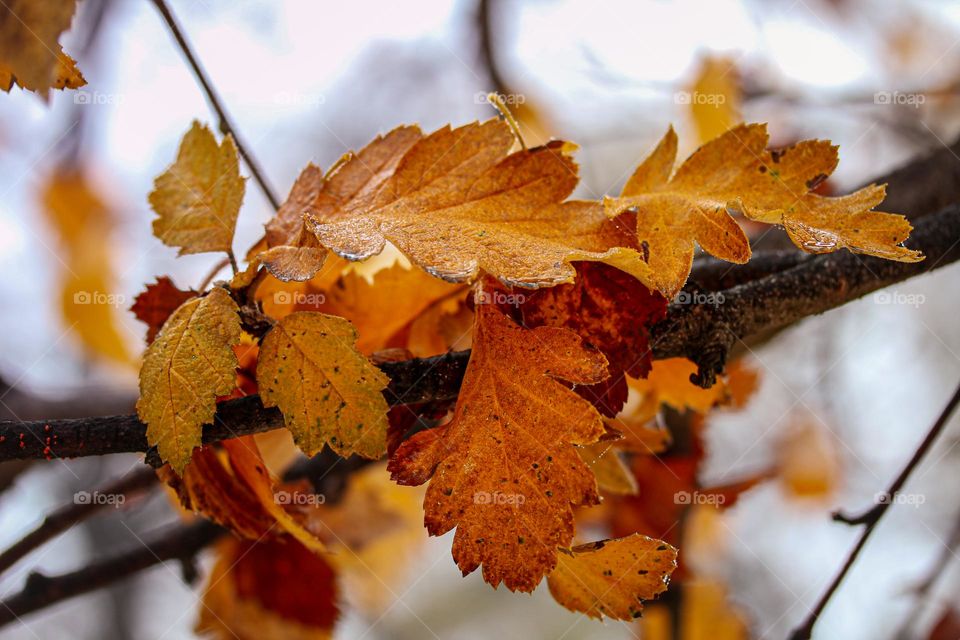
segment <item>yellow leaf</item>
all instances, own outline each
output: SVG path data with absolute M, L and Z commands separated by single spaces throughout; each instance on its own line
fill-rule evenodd
M 746 236 L 729 212 L 739 212 L 756 221 L 786 225 L 799 248 L 820 254 L 845 247 L 856 252 L 907 262 L 923 259 L 919 253 L 897 246 L 910 233 L 909 223 L 901 216 L 870 211 L 882 198 L 882 187 L 871 187 L 841 198 L 825 198 L 808 192 L 831 173 L 837 164 L 837 148 L 824 141 L 805 141 L 784 150 L 773 152 L 766 150 L 768 139 L 765 124 L 739 125 L 701 147 L 670 176 L 676 158 L 677 137 L 671 127 L 659 145 L 630 178 L 619 198 L 605 198 L 604 207 L 611 218 L 630 208 L 637 211 L 637 240 L 649 250 L 649 273 L 644 281 L 671 298 L 680 290 L 690 272 L 695 242 L 713 256 L 735 263 L 747 262 L 751 254 Z
M 66 324 L 90 353 L 127 365 L 132 364 L 131 356 L 120 327 L 117 311 L 125 305 L 124 297 L 115 292 L 115 280 L 109 252 L 110 231 L 114 220 L 109 207 L 80 171 L 73 169 L 59 169 L 52 174 L 42 190 L 43 211 L 57 236 L 63 257 L 60 262 L 62 278 L 61 299 L 61 311 Z
M 841 464 L 837 449 L 837 444 L 825 428 L 813 417 L 794 423 L 792 429 L 778 445 L 777 452 L 780 479 L 788 493 L 795 497 L 821 499 L 828 499 L 839 483 Z
M 76 9 L 76 0 L 6 0 L 0 4 L 0 90 L 9 91 L 13 82 L 46 98 L 50 88 L 75 88 L 86 83 L 73 60 L 63 52 L 58 42 L 61 33 L 69 28 Z
M 633 495 L 637 493 L 637 484 L 629 469 L 620 457 L 615 443 L 610 441 L 601 441 L 576 448 L 581 458 L 590 468 L 596 478 L 598 486 L 602 492 L 619 495 Z
M 194 120 L 191 128 L 185 135 L 180 145 L 176 161 L 155 180 L 154 189 L 149 195 L 150 205 L 159 217 L 153 221 L 153 233 L 166 244 L 180 248 L 179 255 L 215 251 L 230 252 L 236 222 L 245 189 L 244 179 L 239 175 L 238 152 L 229 133 L 219 145 L 209 128 Z
M 118 294 L 113 293 L 112 270 L 102 236 L 87 232 L 80 235 L 90 243 L 91 250 L 71 260 L 69 270 L 64 276 L 61 294 L 61 311 L 65 323 L 91 353 L 125 365 L 132 365 L 134 361 L 123 337 L 117 316 L 118 310 L 124 306 L 125 299 Z
M 216 409 L 216 397 L 230 393 L 235 385 L 237 359 L 231 347 L 240 341 L 241 329 L 237 305 L 223 288 L 214 288 L 206 297 L 189 299 L 176 310 L 166 322 L 155 340 L 147 349 L 140 375 L 140 398 L 137 403 L 137 410 L 141 420 L 147 424 L 147 438 L 149 443 L 158 447 L 159 454 L 180 475 L 189 461 L 193 449 L 201 444 L 202 425 L 212 422 Z
M 683 640 L 746 640 L 749 636 L 748 629 L 740 612 L 732 606 L 728 600 L 726 590 L 722 584 L 711 580 L 698 579 L 686 582 L 683 586 L 683 600 L 686 605 L 682 608 L 680 625 L 683 630 L 682 636 Z
M 588 203 L 562 203 L 577 185 L 577 166 L 568 155 L 573 146 L 560 141 L 507 155 L 515 140 L 508 125 L 497 119 L 455 128 L 445 127 L 419 140 L 406 151 L 392 175 L 375 189 L 364 189 L 353 199 L 319 199 L 316 205 L 308 209 L 307 224 L 323 245 L 351 260 L 363 260 L 382 252 L 388 240 L 426 272 L 454 283 L 470 280 L 482 270 L 505 282 L 530 287 L 547 286 L 572 281 L 575 273 L 570 260 L 604 261 L 636 275 L 648 269 L 633 245 L 612 245 L 602 215 Z M 359 159 L 349 158 L 334 175 L 354 171 Z
M 697 366 L 685 358 L 672 358 L 654 361 L 651 371 L 646 379 L 627 378 L 631 388 L 641 393 L 644 397 L 649 396 L 654 399 L 653 410 L 657 410 L 660 404 L 666 404 L 678 410 L 690 409 L 701 414 L 707 413 L 711 407 L 725 399 L 725 388 L 722 381 L 706 390 L 690 382 L 690 376 L 697 372 Z
M 707 55 L 702 59 L 695 79 L 689 89 L 689 105 L 692 118 L 697 130 L 700 143 L 704 143 L 714 139 L 730 129 L 741 121 L 740 113 L 741 93 L 739 85 L 739 75 L 733 59 L 727 57 Z
M 347 320 L 319 313 L 299 312 L 283 318 L 263 337 L 257 371 L 260 394 L 265 406 L 278 406 L 299 447 L 310 456 L 315 455 L 327 444 L 344 458 L 353 453 L 369 458 L 380 458 L 386 450 L 387 404 L 381 392 L 388 385 L 389 379 L 356 349 L 357 332 Z
M 641 602 L 652 598 L 666 590 L 671 573 L 676 567 L 677 550 L 664 542 L 638 534 L 623 538 L 599 541 L 561 550 L 556 567 L 548 577 L 548 586 L 553 597 L 566 608 L 583 613 L 592 618 L 608 617 L 621 620 L 629 620 L 640 617 L 643 608 Z
M 425 500 L 425 523 L 430 535 L 440 536 L 456 527 L 452 555 L 465 574 L 483 566 L 483 579 L 495 587 L 502 582 L 511 590 L 531 591 L 556 563 L 557 547 L 570 545 L 574 531 L 572 506 L 598 503 L 596 480 L 571 446 L 593 443 L 605 433 L 600 415 L 594 407 L 558 380 L 592 385 L 607 375 L 604 355 L 585 348 L 579 336 L 567 329 L 553 327 L 521 328 L 491 304 L 478 304 L 472 351 L 452 420 L 448 425 L 419 432 L 399 446 L 388 466 L 398 484 L 417 485 L 430 481 Z

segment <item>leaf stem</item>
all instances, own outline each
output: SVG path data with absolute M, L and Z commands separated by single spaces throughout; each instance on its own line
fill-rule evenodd
M 204 292 L 213 280 L 216 275 L 226 266 L 230 263 L 229 256 L 217 262 L 214 266 L 208 273 L 200 284 L 197 289 L 198 292 Z
M 894 502 L 893 498 L 898 494 L 913 471 L 940 435 L 960 401 L 960 386 L 958 386 L 936 421 L 909 461 L 885 493 L 886 498 L 862 516 L 854 518 L 844 518 L 844 520 L 865 524 L 865 528 L 855 546 L 847 558 L 843 566 L 826 591 L 801 625 L 794 630 L 790 637 L 791 640 L 809 640 L 815 625 L 823 611 L 851 568 L 882 517 Z
M 232 248 L 227 250 L 227 255 L 233 274 L 236 275 L 239 271 L 238 264 Z
M 494 91 L 487 94 L 487 99 L 497 110 L 507 122 L 524 151 L 526 151 L 527 147 L 524 141 L 517 121 L 507 106 L 502 96 Z
M 267 199 L 275 210 L 279 209 L 280 204 L 277 196 L 266 180 L 259 164 L 249 151 L 246 145 L 238 134 L 237 130 L 227 114 L 222 102 L 182 31 L 165 0 L 151 0 L 158 10 L 188 62 L 196 78 L 217 115 L 219 120 L 219 128 L 222 134 L 230 134 L 256 182 Z M 234 260 L 234 270 L 236 273 L 235 258 Z

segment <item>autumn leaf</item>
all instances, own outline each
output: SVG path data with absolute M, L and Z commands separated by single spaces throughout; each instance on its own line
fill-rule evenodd
M 577 447 L 577 451 L 583 461 L 589 466 L 595 477 L 599 488 L 602 492 L 620 495 L 631 495 L 636 494 L 638 489 L 637 484 L 629 469 L 620 456 L 615 442 L 607 441 L 600 441 L 587 445 Z
M 724 584 L 711 579 L 697 578 L 677 584 L 673 588 L 679 590 L 679 600 L 681 604 L 678 615 L 671 612 L 667 605 L 658 603 L 646 610 L 640 626 L 641 637 L 646 640 L 747 640 L 753 636 L 742 612 L 730 600 Z
M 208 446 L 196 450 L 182 473 L 178 475 L 167 465 L 158 469 L 158 477 L 174 490 L 181 506 L 189 512 L 198 513 L 231 531 L 239 537 L 255 540 L 282 533 L 283 529 L 276 527 L 277 520 L 264 509 L 255 493 L 237 478 L 230 465 L 229 458 L 213 447 Z
M 679 292 L 691 269 L 695 242 L 714 256 L 736 263 L 745 263 L 751 255 L 748 239 L 740 227 L 726 211 L 727 202 L 712 196 L 717 184 L 707 172 L 715 167 L 683 169 L 717 142 L 703 146 L 671 179 L 677 148 L 677 137 L 671 127 L 659 145 L 637 169 L 627 182 L 619 198 L 605 198 L 604 205 L 609 215 L 614 216 L 629 208 L 637 208 L 637 240 L 648 248 L 650 273 L 645 282 L 671 299 Z
M 794 420 L 790 430 L 778 444 L 776 449 L 779 480 L 789 495 L 800 498 L 828 499 L 839 484 L 842 465 L 836 442 L 817 418 L 810 416 Z
M 706 55 L 700 62 L 695 78 L 686 94 L 691 116 L 697 130 L 699 142 L 706 143 L 721 135 L 743 120 L 740 115 L 741 91 L 739 84 L 739 73 L 734 60 L 724 56 Z
M 174 489 L 181 504 L 185 509 L 200 513 L 241 537 L 256 540 L 288 534 L 313 551 L 318 553 L 326 550 L 323 540 L 308 529 L 306 509 L 316 509 L 317 505 L 298 496 L 303 491 L 280 484 L 268 469 L 255 438 L 251 436 L 242 436 L 221 442 L 223 451 L 207 446 L 195 450 L 188 465 L 178 477 L 167 464 L 160 472 L 161 478 Z M 306 506 L 297 505 L 299 510 L 288 510 L 288 505 L 303 502 Z
M 127 365 L 134 364 L 121 327 L 117 312 L 124 298 L 115 292 L 116 280 L 108 243 L 115 216 L 101 194 L 82 171 L 74 167 L 60 167 L 51 174 L 41 192 L 43 211 L 58 240 L 61 274 L 60 308 L 65 324 L 80 341 L 89 354 Z
M 548 145 L 507 155 L 515 141 L 508 125 L 496 119 L 455 128 L 445 127 L 415 142 L 403 156 L 392 175 L 375 189 L 365 188 L 351 199 L 321 199 L 308 210 L 307 223 L 323 245 L 351 260 L 362 260 L 381 253 L 389 240 L 420 267 L 436 277 L 456 282 L 471 280 L 481 269 L 505 282 L 528 287 L 549 286 L 573 280 L 572 260 L 602 260 L 637 275 L 647 269 L 635 248 L 600 243 L 609 237 L 603 221 L 589 209 L 590 203 L 562 203 L 578 183 L 576 164 L 567 156 L 572 146 L 556 140 Z M 359 158 L 350 158 L 331 176 L 356 171 Z
M 417 485 L 430 481 L 425 500 L 425 524 L 430 535 L 441 535 L 456 527 L 452 556 L 465 575 L 483 564 L 483 578 L 494 587 L 502 582 L 511 590 L 531 591 L 556 562 L 556 547 L 570 545 L 574 530 L 572 506 L 599 502 L 595 480 L 572 446 L 593 443 L 605 432 L 598 411 L 559 381 L 593 384 L 607 375 L 604 356 L 586 349 L 577 335 L 566 329 L 551 327 L 522 329 L 489 303 L 477 305 L 473 348 L 452 421 L 443 427 L 420 432 L 401 445 L 387 467 L 398 484 Z
M 635 534 L 624 538 L 594 542 L 567 549 L 562 549 L 556 566 L 548 577 L 548 586 L 553 597 L 566 608 L 583 613 L 589 617 L 599 619 L 605 616 L 615 619 L 628 620 L 640 617 L 643 608 L 642 601 L 651 599 L 667 589 L 670 575 L 676 566 L 677 550 L 664 542 L 641 535 Z
M 351 473 L 345 492 L 339 500 L 326 502 L 304 512 L 306 526 L 324 541 L 330 551 L 330 562 L 338 571 L 344 597 L 353 610 L 375 617 L 382 615 L 395 600 L 416 565 L 417 551 L 424 543 L 422 516 L 423 491 L 398 486 L 390 480 L 383 464 L 373 464 Z
M 710 254 L 730 262 L 745 263 L 751 255 L 747 237 L 729 212 L 739 212 L 751 219 L 768 223 L 783 224 L 801 249 L 821 254 L 843 248 L 873 256 L 909 262 L 921 259 L 920 253 L 898 246 L 908 236 L 911 227 L 903 216 L 869 211 L 883 199 L 883 187 L 869 187 L 848 196 L 830 198 L 808 193 L 821 181 L 828 177 L 837 164 L 836 148 L 824 141 L 805 141 L 777 153 L 766 150 L 768 139 L 765 124 L 740 125 L 701 147 L 673 173 L 677 147 L 676 135 L 671 127 L 659 145 L 629 179 L 619 198 L 605 198 L 604 205 L 610 217 L 632 208 L 637 211 L 637 241 L 648 248 L 650 272 L 644 281 L 671 298 L 679 291 L 690 272 L 695 242 Z
M 470 348 L 472 340 L 473 314 L 464 300 L 449 298 L 433 305 L 415 319 L 409 326 L 406 346 L 415 357 L 426 357 L 443 354 L 449 351 L 465 350 Z
M 332 630 L 339 616 L 337 573 L 324 556 L 314 553 L 293 539 L 287 537 L 255 541 L 228 539 L 217 545 L 217 561 L 209 577 L 203 596 L 196 632 L 224 640 L 324 640 L 332 637 Z
M 683 630 L 683 640 L 745 640 L 750 637 L 749 629 L 741 612 L 731 604 L 727 591 L 723 584 L 712 580 L 698 579 L 685 582 L 683 586 L 683 600 L 687 603 L 681 613 L 680 625 Z
M 317 197 L 324 184 L 324 178 L 322 169 L 310 162 L 302 171 L 293 185 L 287 198 L 278 210 L 276 215 L 265 225 L 266 247 L 274 247 L 294 244 L 303 226 L 303 212 Z
M 323 265 L 327 250 L 321 248 L 314 235 L 305 229 L 303 218 L 303 212 L 318 196 L 324 185 L 324 176 L 319 167 L 310 162 L 295 182 L 287 199 L 280 207 L 275 217 L 266 224 L 266 242 L 267 248 L 255 257 L 261 263 L 277 278 L 284 281 L 305 281 L 313 278 Z
M 299 447 L 310 456 L 315 455 L 327 444 L 344 458 L 353 453 L 369 458 L 378 458 L 385 453 L 388 406 L 381 392 L 389 382 L 385 375 L 356 350 L 357 332 L 347 320 L 319 313 L 299 312 L 280 319 L 263 339 L 258 366 L 260 394 L 266 407 L 278 406 Z
M 183 472 L 194 448 L 201 445 L 202 425 L 212 422 L 216 409 L 216 396 L 228 394 L 234 388 L 236 359 L 231 347 L 239 342 L 241 331 L 237 305 L 223 288 L 214 288 L 207 296 L 187 300 L 167 320 L 156 339 L 147 349 L 140 375 L 140 397 L 137 403 L 137 411 L 141 420 L 147 424 L 147 440 L 153 446 L 157 446 L 161 458 L 170 464 L 178 474 Z
M 150 205 L 159 217 L 153 221 L 153 233 L 168 246 L 180 247 L 179 255 L 216 251 L 230 252 L 236 223 L 245 190 L 245 183 L 239 172 L 237 149 L 231 136 L 227 134 L 219 145 L 209 128 L 195 120 L 180 144 L 176 161 L 155 180 L 153 191 L 149 195 Z
M 630 388 L 638 392 L 642 398 L 641 406 L 647 406 L 652 411 L 647 417 L 651 417 L 663 403 L 681 411 L 689 409 L 701 414 L 706 414 L 712 406 L 723 401 L 726 397 L 726 381 L 722 379 L 712 387 L 705 389 L 693 383 L 690 377 L 697 373 L 697 365 L 686 358 L 671 358 L 653 362 L 652 368 L 646 379 L 632 378 L 628 381 Z
M 611 417 L 620 411 L 627 396 L 627 383 L 624 374 L 639 378 L 646 376 L 651 366 L 651 354 L 648 327 L 666 316 L 667 301 L 664 297 L 622 271 L 601 263 L 576 262 L 577 278 L 574 283 L 539 289 L 524 295 L 521 309 L 525 325 L 530 327 L 543 326 L 567 327 L 576 332 L 584 341 L 600 350 L 609 361 L 610 378 L 597 385 L 576 387 L 579 394 L 594 403 L 603 415 Z
M 357 346 L 360 351 L 367 353 L 390 346 L 389 340 L 424 312 L 450 298 L 462 297 L 466 292 L 466 286 L 453 284 L 431 277 L 420 270 L 407 268 L 399 263 L 375 273 L 372 282 L 352 271 L 345 274 L 327 289 L 325 311 L 346 318 L 357 327 L 359 335 Z
M 314 552 L 324 552 L 326 548 L 322 541 L 307 528 L 302 516 L 289 512 L 279 501 L 278 483 L 267 468 L 255 440 L 249 436 L 225 440 L 221 443 L 228 455 L 230 465 L 234 475 L 256 497 L 264 511 L 275 520 L 281 530 L 284 530 Z M 285 502 L 294 502 L 292 496 L 287 496 Z
M 62 33 L 69 28 L 77 6 L 76 0 L 7 0 L 0 4 L 0 89 L 8 92 L 14 83 L 25 89 L 36 92 L 46 99 L 50 88 L 76 88 L 86 84 L 74 60 L 63 52 L 58 41 Z
M 157 278 L 155 283 L 147 285 L 146 289 L 136 297 L 130 311 L 142 322 L 146 324 L 148 328 L 146 338 L 147 345 L 152 343 L 164 323 L 175 310 L 187 300 L 198 295 L 193 291 L 185 291 L 177 288 L 169 277 L 163 276 Z

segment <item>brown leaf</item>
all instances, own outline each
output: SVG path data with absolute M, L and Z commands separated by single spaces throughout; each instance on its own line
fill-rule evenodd
M 323 199 L 308 211 L 308 224 L 323 245 L 351 260 L 362 260 L 381 253 L 388 240 L 428 273 L 456 283 L 474 278 L 481 269 L 507 283 L 531 287 L 546 286 L 572 281 L 574 273 L 570 260 L 599 260 L 635 274 L 647 270 L 640 255 L 633 248 L 600 243 L 609 236 L 601 216 L 591 215 L 590 203 L 562 203 L 578 182 L 576 166 L 567 154 L 573 147 L 560 141 L 507 155 L 515 140 L 508 126 L 497 119 L 452 129 L 447 126 L 416 142 L 403 156 L 393 174 L 374 191 L 368 189 L 345 203 Z M 350 159 L 335 173 L 351 171 L 358 160 Z
M 147 345 L 152 343 L 163 325 L 172 313 L 187 300 L 198 295 L 194 290 L 186 291 L 178 289 L 169 277 L 163 276 L 156 279 L 156 283 L 147 285 L 146 289 L 136 297 L 130 311 L 142 322 L 146 324 L 148 328 L 146 338 Z
M 624 373 L 636 378 L 645 377 L 650 369 L 651 357 L 648 327 L 666 317 L 667 302 L 664 297 L 622 271 L 602 263 L 574 262 L 578 277 L 574 283 L 536 290 L 525 295 L 521 310 L 525 325 L 531 327 L 544 326 L 565 327 L 573 330 L 587 343 L 599 349 L 609 360 L 610 379 L 597 385 L 577 387 L 577 392 L 590 401 L 607 417 L 615 416 L 622 408 L 627 396 L 627 384 Z
M 7 0 L 0 4 L 0 90 L 9 91 L 14 82 L 25 89 L 36 92 L 46 99 L 50 88 L 76 88 L 86 83 L 72 59 L 62 51 L 58 41 L 62 33 L 69 28 L 76 9 L 76 0 Z
M 425 523 L 430 535 L 441 535 L 456 527 L 452 555 L 465 574 L 483 565 L 483 578 L 495 587 L 502 582 L 511 590 L 531 591 L 556 563 L 557 547 L 571 544 L 574 528 L 572 506 L 598 503 L 595 479 L 571 445 L 592 443 L 605 433 L 599 412 L 560 382 L 595 383 L 607 375 L 604 356 L 586 349 L 574 332 L 549 326 L 530 330 L 517 326 L 491 304 L 477 304 L 473 348 L 452 421 L 447 426 L 418 433 L 400 446 L 388 467 L 398 484 L 420 485 L 432 477 L 425 501 Z
M 314 553 L 289 536 L 255 541 L 228 539 L 218 545 L 216 562 L 204 593 L 196 630 L 223 640 L 324 640 L 331 638 L 333 628 L 339 617 L 337 574 L 324 555 Z

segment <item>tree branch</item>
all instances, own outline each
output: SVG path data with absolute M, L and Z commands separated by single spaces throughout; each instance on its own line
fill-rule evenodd
M 145 426 L 135 414 L 105 417 L 36 421 L 0 421 L 0 461 L 17 459 L 64 458 L 131 452 L 149 452 Z M 456 399 L 470 352 L 454 352 L 443 356 L 394 362 L 385 362 L 378 365 L 392 381 L 383 394 L 391 405 L 451 402 Z M 205 426 L 203 436 L 204 444 L 229 438 L 277 429 L 284 426 L 281 413 L 276 408 L 265 408 L 257 395 L 219 403 L 214 424 Z M 154 454 L 147 457 L 148 463 L 158 467 L 161 460 Z
M 790 640 L 809 640 L 815 625 L 823 611 L 851 568 L 882 517 L 894 502 L 893 498 L 900 492 L 909 476 L 929 450 L 942 432 L 954 410 L 960 402 L 960 386 L 958 386 L 953 395 L 928 433 L 907 464 L 887 490 L 884 499 L 866 513 L 870 515 L 855 519 L 858 524 L 867 524 L 853 549 L 839 572 L 805 620 L 790 636 Z M 843 517 L 844 522 L 849 520 Z
M 231 135 L 240 153 L 263 193 L 275 210 L 279 209 L 280 202 L 274 191 L 267 182 L 259 165 L 239 136 L 222 103 L 207 75 L 186 39 L 175 18 L 164 0 L 152 0 L 172 34 L 187 60 L 191 68 L 219 119 L 219 128 L 222 133 Z
M 202 519 L 188 525 L 175 525 L 160 531 L 135 548 L 106 559 L 99 560 L 73 572 L 51 577 L 35 572 L 30 573 L 21 591 L 0 602 L 0 626 L 8 624 L 23 616 L 61 601 L 107 586 L 157 564 L 169 560 L 178 560 L 188 564 L 196 554 L 223 534 L 225 530 L 210 521 Z
M 724 290 L 712 298 L 714 304 L 671 305 L 667 318 L 650 329 L 655 358 L 685 356 L 696 362 L 700 369 L 697 382 L 706 386 L 712 385 L 717 373 L 721 372 L 732 347 L 746 338 L 779 329 L 811 315 L 819 314 L 874 291 L 944 266 L 960 259 L 960 205 L 952 205 L 937 213 L 919 218 L 909 244 L 924 251 L 927 260 L 916 263 L 900 263 L 840 251 L 807 259 L 792 268 Z
M 73 572 L 49 577 L 35 572 L 29 575 L 22 590 L 0 603 L 0 628 L 22 616 L 76 596 L 119 582 L 140 571 L 168 560 L 180 560 L 184 571 L 184 579 L 190 582 L 195 574 L 193 559 L 201 550 L 218 539 L 226 530 L 208 520 L 202 519 L 194 523 L 171 526 L 149 538 L 142 546 L 103 560 L 97 560 Z M 293 463 L 283 475 L 285 482 L 307 477 L 327 499 L 327 503 L 335 503 L 341 499 L 347 476 L 356 469 L 371 462 L 354 457 L 344 460 L 327 447 L 311 459 L 302 459 Z M 155 478 L 153 470 L 145 467 L 141 473 L 146 473 Z
M 141 467 L 91 492 L 87 501 L 75 501 L 50 513 L 38 527 L 26 535 L 0 555 L 0 575 L 32 551 L 82 521 L 109 506 L 114 506 L 115 501 L 97 500 L 95 494 L 107 496 L 126 496 L 137 493 L 154 485 L 157 479 L 156 474 L 152 468 Z
M 960 260 L 960 206 L 955 205 L 919 220 L 911 243 L 925 251 L 928 260 L 918 263 L 900 263 L 840 252 L 804 259 L 797 266 L 723 290 L 708 303 L 671 305 L 666 319 L 651 328 L 651 347 L 655 358 L 688 357 L 700 366 L 697 382 L 709 386 L 723 368 L 733 346 L 746 338 L 779 329 L 807 317 L 835 308 L 873 291 Z M 26 422 L 0 422 L 0 460 L 82 456 L 147 451 L 146 426 L 134 415 L 112 417 Z M 390 405 L 455 401 L 469 356 L 469 350 L 435 357 L 379 364 L 392 381 L 385 394 Z M 284 426 L 279 410 L 264 408 L 256 395 L 219 404 L 215 423 L 204 428 L 203 443 L 275 429 Z M 156 466 L 161 461 L 154 455 L 148 456 L 148 462 Z

